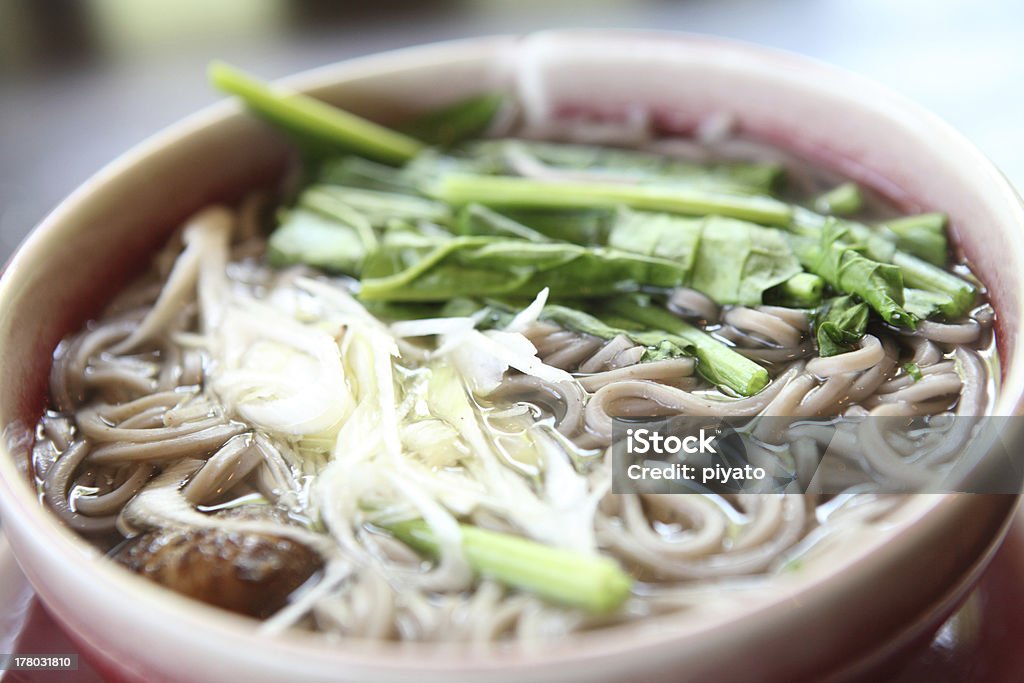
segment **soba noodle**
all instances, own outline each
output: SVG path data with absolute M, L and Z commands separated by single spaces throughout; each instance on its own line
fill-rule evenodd
M 487 643 L 511 639 L 535 641 L 687 607 L 686 589 L 742 577 L 768 580 L 832 527 L 876 524 L 902 503 L 899 495 L 614 494 L 610 486 L 614 418 L 657 415 L 822 417 L 985 414 L 992 392 L 985 360 L 991 347 L 991 308 L 950 323 L 923 320 L 913 332 L 874 321 L 853 349 L 825 357 L 817 353 L 809 311 L 775 305 L 723 305 L 687 286 L 666 293 L 665 308 L 769 371 L 769 385 L 747 397 L 715 387 L 689 355 L 649 359 L 648 347 L 624 333 L 602 338 L 538 316 L 540 299 L 504 328 L 481 333 L 478 318 L 459 316 L 394 324 L 387 314 L 376 315 L 351 294 L 352 281 L 302 266 L 274 268 L 265 261 L 269 197 L 253 194 L 236 209 L 209 207 L 191 219 L 155 258 L 150 272 L 108 305 L 106 312 L 56 349 L 50 380 L 51 406 L 39 423 L 34 461 L 43 500 L 62 520 L 144 574 L 149 570 L 138 539 L 173 529 L 187 546 L 200 531 L 297 544 L 315 552 L 295 572 L 282 603 L 249 612 L 269 615 L 267 630 L 300 626 L 349 637 Z M 459 524 L 523 537 L 576 554 L 611 557 L 638 582 L 623 605 L 608 614 L 561 604 L 474 570 L 459 544 Z M 700 142 L 651 140 L 644 116 L 626 126 L 531 125 L 522 138 L 564 137 L 647 146 L 661 153 L 705 155 L 709 159 L 764 152 L 724 136 L 721 121 Z M 909 481 L 924 475 L 877 420 L 840 430 L 828 448 L 853 466 L 863 462 L 884 476 Z M 822 431 L 796 424 L 785 433 L 764 426 L 758 436 L 770 443 L 788 440 L 798 481 L 830 476 L 841 485 L 849 470 L 820 466 Z M 513 148 L 508 162 L 515 174 L 528 178 L 636 183 L 636 178 L 554 166 Z M 395 520 L 422 518 L 437 538 L 433 563 L 391 530 Z M 947 460 L 966 436 L 952 429 L 933 461 Z M 798 165 L 794 184 L 819 188 L 820 178 Z

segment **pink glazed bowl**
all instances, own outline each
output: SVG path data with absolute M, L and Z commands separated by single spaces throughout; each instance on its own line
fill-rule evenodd
M 707 604 L 676 615 L 567 638 L 533 651 L 462 652 L 458 648 L 329 641 L 308 632 L 269 637 L 257 633 L 257 623 L 179 597 L 111 565 L 40 506 L 27 474 L 32 428 L 42 408 L 51 353 L 60 336 L 78 327 L 136 272 L 176 225 L 207 202 L 234 199 L 247 189 L 275 182 L 284 170 L 289 151 L 279 136 L 231 103 L 220 103 L 153 137 L 100 171 L 57 208 L 24 242 L 0 279 L 0 514 L 16 557 L 45 604 L 93 663 L 113 680 L 293 682 L 640 681 L 837 679 L 866 671 L 934 630 L 966 594 L 1002 539 L 1017 496 L 921 495 L 905 508 L 886 533 L 863 533 L 736 605 L 708 596 Z M 386 123 L 485 89 L 518 90 L 539 111 L 611 116 L 642 107 L 667 129 L 685 132 L 710 113 L 731 113 L 743 134 L 795 151 L 883 192 L 908 210 L 928 208 L 950 213 L 954 239 L 988 286 L 997 314 L 1002 389 L 994 412 L 1018 415 L 1024 393 L 1024 239 L 1024 207 L 1006 180 L 972 145 L 939 119 L 881 87 L 856 76 L 791 55 L 716 39 L 656 33 L 566 30 L 529 36 L 488 38 L 414 48 L 332 65 L 289 80 L 289 85 Z

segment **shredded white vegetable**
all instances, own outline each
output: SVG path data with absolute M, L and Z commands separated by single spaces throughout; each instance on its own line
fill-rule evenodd
M 431 590 L 464 590 L 474 579 L 461 549 L 460 520 L 481 512 L 497 516 L 536 541 L 581 552 L 595 553 L 594 518 L 601 494 L 573 465 L 572 446 L 526 412 L 504 412 L 501 435 L 487 427 L 488 414 L 480 399 L 497 387 L 507 372 L 522 372 L 550 382 L 574 381 L 570 373 L 542 363 L 533 344 L 520 332 L 537 320 L 548 298 L 546 289 L 503 330 L 478 331 L 474 318 L 421 319 L 387 325 L 368 313 L 340 282 L 284 274 L 265 290 L 209 280 L 203 286 L 210 297 L 217 297 L 216 316 L 193 341 L 210 352 L 209 386 L 227 410 L 288 447 L 281 452 L 290 467 L 307 475 L 306 489 L 299 492 L 310 515 L 321 522 L 349 562 L 376 566 L 380 573 Z M 431 528 L 439 550 L 439 561 L 428 571 L 389 564 L 367 549 L 364 524 L 419 518 Z M 284 611 L 272 624 L 278 630 L 303 614 L 303 608 Z M 436 348 L 415 340 L 436 336 Z M 299 601 L 306 606 L 317 596 L 305 595 Z
M 508 332 L 521 333 L 533 324 L 537 322 L 549 297 L 550 288 L 544 287 L 538 294 L 532 303 L 527 307 L 518 313 L 504 329 Z

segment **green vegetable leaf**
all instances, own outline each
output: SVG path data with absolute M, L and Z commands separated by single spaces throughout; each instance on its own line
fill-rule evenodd
M 340 157 L 333 157 L 323 161 L 315 175 L 317 184 L 339 185 L 362 189 L 415 194 L 417 189 L 402 169 L 372 161 L 358 156 L 349 155 Z
M 390 163 L 402 163 L 413 157 L 424 146 L 421 142 L 311 97 L 270 85 L 224 63 L 214 62 L 209 66 L 208 76 L 213 85 L 225 92 L 241 97 L 249 108 L 286 130 L 306 139 L 313 139 L 338 151 L 352 151 Z
M 389 221 L 395 220 L 416 222 L 422 221 L 445 225 L 452 221 L 452 213 L 449 207 L 439 202 L 411 195 L 349 187 L 329 185 L 313 185 L 303 192 L 299 199 L 299 206 L 345 220 L 347 215 L 353 211 L 360 213 L 373 227 L 385 227 Z
M 626 332 L 622 329 L 608 324 L 600 319 L 585 312 L 565 306 L 552 304 L 544 307 L 540 315 L 541 319 L 555 323 L 561 327 L 606 340 L 610 340 Z
M 506 96 L 500 93 L 486 93 L 464 99 L 423 115 L 419 117 L 407 126 L 407 132 L 419 139 L 440 147 L 448 147 L 481 135 L 486 130 L 497 113 L 507 102 Z
M 952 299 L 948 295 L 914 288 L 904 288 L 904 308 L 919 319 L 926 319 L 944 315 L 944 311 L 952 305 Z
M 648 256 L 663 258 L 674 261 L 688 277 L 693 270 L 697 256 L 705 223 L 704 219 L 685 218 L 662 213 L 640 212 L 621 209 L 609 233 L 608 243 L 611 247 Z
M 573 210 L 511 210 L 502 210 L 502 214 L 511 218 L 537 232 L 553 240 L 569 242 L 583 246 L 608 246 L 611 232 L 618 221 L 618 213 L 615 209 Z
M 296 209 L 284 213 L 278 228 L 271 236 L 268 246 L 268 259 L 272 265 L 279 267 L 301 263 L 355 276 L 360 274 L 365 258 L 376 249 L 376 241 L 372 231 L 359 214 L 353 213 L 348 220 L 333 219 L 308 210 Z
M 845 220 L 838 223 L 847 231 L 843 241 L 863 252 L 870 259 L 884 263 L 890 263 L 897 267 L 906 286 L 945 295 L 950 299 L 941 309 L 942 314 L 951 320 L 961 317 L 973 306 L 977 292 L 977 286 L 955 274 L 944 269 L 945 259 L 938 265 L 908 251 L 897 250 L 896 242 L 898 238 L 896 232 L 884 227 L 877 230 L 860 223 Z M 813 262 L 814 258 L 804 258 L 815 253 L 813 244 L 809 250 L 805 240 L 819 241 L 828 223 L 836 221 L 800 207 L 794 207 L 792 223 L 788 227 L 795 236 L 790 241 L 802 263 L 809 269 L 808 261 Z M 937 259 L 937 253 L 930 256 Z
M 435 252 L 451 242 L 452 236 L 445 234 L 429 234 L 405 225 L 398 225 L 385 232 L 376 249 L 372 254 L 368 254 L 362 273 L 362 279 L 383 278 L 414 267 Z
M 547 305 L 539 316 L 543 320 L 553 322 L 564 328 L 606 340 L 611 340 L 623 334 L 637 344 L 646 347 L 643 362 L 696 355 L 696 348 L 694 344 L 680 337 L 664 331 L 637 329 L 636 321 L 623 321 L 614 316 L 607 316 L 603 320 L 582 311 L 559 305 Z
M 623 205 L 638 209 L 699 216 L 715 214 L 771 225 L 788 226 L 793 212 L 789 205 L 767 196 L 737 195 L 663 186 L 601 182 L 538 180 L 529 178 L 452 173 L 443 175 L 426 189 L 427 194 L 447 203 L 459 206 L 476 202 L 492 207 L 542 209 L 590 209 L 613 208 Z
M 819 196 L 814 203 L 815 208 L 820 212 L 836 216 L 854 214 L 863 207 L 863 199 L 860 190 L 856 183 L 846 182 Z
M 747 396 L 755 394 L 762 390 L 769 382 L 767 370 L 701 330 L 680 319 L 665 309 L 651 304 L 643 297 L 619 297 L 609 303 L 607 310 L 644 326 L 651 336 L 639 336 L 632 332 L 627 332 L 635 341 L 649 345 L 658 337 L 674 342 L 680 340 L 679 345 L 692 345 L 694 354 L 698 360 L 698 370 L 703 376 L 716 385 L 724 386 L 741 395 Z
M 800 264 L 781 233 L 745 222 L 710 216 L 705 220 L 689 286 L 707 295 L 720 304 L 758 305 L 762 303 L 764 291 L 784 282 L 802 271 Z
M 460 528 L 463 553 L 470 566 L 479 573 L 512 587 L 533 593 L 553 602 L 583 609 L 595 613 L 606 613 L 616 610 L 629 596 L 634 580 L 608 557 L 578 553 L 548 546 L 522 537 L 462 524 Z M 439 554 L 439 545 L 430 527 L 420 520 L 388 524 L 383 527 L 401 541 L 423 554 L 434 557 Z
M 553 322 L 562 327 L 608 340 L 624 334 L 636 344 L 646 347 L 644 362 L 687 356 L 697 357 L 697 370 L 710 381 L 742 395 L 752 395 L 768 384 L 768 373 L 758 365 L 697 328 L 679 319 L 667 311 L 651 305 L 644 298 L 634 299 L 618 299 L 601 311 L 599 317 L 565 306 L 549 305 L 542 310 L 541 319 Z
M 899 268 L 907 286 L 946 296 L 949 300 L 940 307 L 941 313 L 949 319 L 956 319 L 967 313 L 974 304 L 977 294 L 977 287 L 957 275 L 925 261 L 905 252 L 896 252 L 892 263 Z
M 817 306 L 821 303 L 825 284 L 822 278 L 811 273 L 800 272 L 779 285 L 767 290 L 764 295 L 764 303 L 793 308 L 812 308 Z
M 666 214 L 621 210 L 608 236 L 611 247 L 674 261 L 687 276 L 686 284 L 706 294 L 721 304 L 757 305 L 763 303 L 764 292 L 801 273 L 802 269 L 782 233 L 747 222 L 713 216 L 702 219 L 685 218 Z
M 524 159 L 533 164 L 565 171 L 581 171 L 599 181 L 604 177 L 617 180 L 628 179 L 649 184 L 672 185 L 704 190 L 737 194 L 770 194 L 782 175 L 782 166 L 772 163 L 726 162 L 707 164 L 694 162 L 660 154 L 589 145 L 526 141 L 505 139 L 479 142 L 468 147 L 465 154 L 478 159 L 487 159 L 490 165 L 500 169 L 500 173 L 515 175 L 518 163 Z
M 552 241 L 547 236 L 519 222 L 479 204 L 469 204 L 459 211 L 455 225 L 455 233 L 463 235 L 506 237 L 538 242 L 547 242 Z
M 912 377 L 915 382 L 919 381 L 923 378 L 923 374 L 920 368 L 917 364 L 912 362 L 908 362 L 902 366 L 905 372 Z
M 848 295 L 827 300 L 817 311 L 813 321 L 819 354 L 824 357 L 845 353 L 853 349 L 865 333 L 869 316 L 869 306 L 855 297 Z
M 913 329 L 917 319 L 903 307 L 903 280 L 899 267 L 879 262 L 866 257 L 846 240 L 848 229 L 832 219 L 823 226 L 819 242 L 808 238 L 792 237 L 790 242 L 802 264 L 810 271 L 820 276 L 834 288 L 842 293 L 855 294 L 865 301 L 889 323 Z
M 589 248 L 564 243 L 535 243 L 524 240 L 470 236 L 437 240 L 436 247 L 424 252 L 422 240 L 411 250 L 408 245 L 401 245 L 401 259 L 392 254 L 396 247 L 387 241 L 381 244 L 373 269 L 368 268 L 360 289 L 361 298 L 400 301 L 441 301 L 470 292 L 478 296 L 531 297 L 547 286 L 554 296 L 583 298 L 608 295 L 633 290 L 640 286 L 671 287 L 681 284 L 685 274 L 674 262 L 608 248 Z M 392 264 L 392 270 L 378 266 L 384 262 Z
M 947 219 L 946 215 L 941 213 L 927 213 L 891 220 L 883 226 L 895 236 L 895 242 L 898 248 L 939 267 L 944 267 L 948 261 L 949 249 L 946 233 Z

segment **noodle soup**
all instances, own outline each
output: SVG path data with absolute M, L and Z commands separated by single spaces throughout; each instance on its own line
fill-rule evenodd
M 53 359 L 49 409 L 39 424 L 33 464 L 44 504 L 124 566 L 185 595 L 264 620 L 267 631 L 296 627 L 370 639 L 452 641 L 537 641 L 684 608 L 695 587 L 726 591 L 799 569 L 800 559 L 846 527 L 883 524 L 904 498 L 863 489 L 841 494 L 632 495 L 611 493 L 609 453 L 616 416 L 665 414 L 798 417 L 984 415 L 994 398 L 992 313 L 982 285 L 950 251 L 942 214 L 902 215 L 872 192 L 729 133 L 727 121 L 707 125 L 703 138 L 657 138 L 636 128 L 572 122 L 522 126 L 515 101 L 488 93 L 413 122 L 403 134 L 288 96 L 221 66 L 214 81 L 303 139 L 307 154 L 299 187 L 251 195 L 238 207 L 211 206 L 190 219 L 154 260 L 149 273 L 114 299 L 101 317 L 62 342 Z M 782 440 L 781 466 L 821 457 L 813 443 Z

